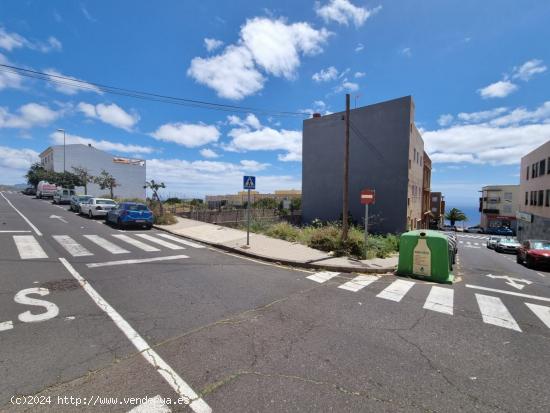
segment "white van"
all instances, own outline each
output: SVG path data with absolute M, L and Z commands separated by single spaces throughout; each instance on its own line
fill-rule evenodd
M 40 199 L 46 197 L 51 197 L 53 198 L 57 190 L 57 186 L 53 184 L 51 184 L 46 181 L 40 181 L 38 184 L 36 193 L 36 197 Z
M 58 189 L 53 197 L 53 203 L 56 204 L 69 204 L 71 201 L 71 197 L 75 195 L 76 195 L 75 190 L 73 189 L 69 189 L 61 188 L 63 189 Z

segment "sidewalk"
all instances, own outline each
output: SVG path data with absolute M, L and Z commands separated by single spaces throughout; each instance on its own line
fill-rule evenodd
M 340 272 L 385 273 L 395 271 L 397 264 L 397 255 L 384 259 L 378 258 L 367 260 L 358 260 L 345 257 L 333 257 L 327 253 L 299 244 L 277 239 L 254 233 L 250 233 L 250 246 L 246 247 L 246 232 L 213 224 L 177 217 L 178 223 L 171 225 L 155 225 L 155 228 L 177 235 L 207 244 L 217 248 L 266 261 L 297 267 Z

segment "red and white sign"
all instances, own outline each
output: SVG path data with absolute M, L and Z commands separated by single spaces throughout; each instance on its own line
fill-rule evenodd
M 361 204 L 366 205 L 370 205 L 375 203 L 375 190 L 371 189 L 363 189 L 361 192 Z

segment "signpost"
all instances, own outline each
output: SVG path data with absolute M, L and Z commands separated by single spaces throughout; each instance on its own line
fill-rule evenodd
M 360 201 L 361 199 L 361 204 L 365 205 L 365 258 L 367 258 L 368 234 L 368 206 L 375 203 L 375 189 L 362 189 L 361 194 Z
M 248 246 L 249 244 L 250 222 L 250 204 L 251 200 L 250 193 L 251 190 L 255 190 L 256 184 L 255 186 L 256 177 L 254 176 L 243 176 L 243 189 L 247 190 L 248 192 L 247 211 L 247 241 L 246 245 Z

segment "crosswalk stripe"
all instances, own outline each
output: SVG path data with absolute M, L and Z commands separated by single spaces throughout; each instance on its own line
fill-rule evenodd
M 527 303 L 525 303 L 532 312 L 549 328 L 550 328 L 550 307 L 543 306 L 535 304 Z
M 204 246 L 200 244 L 185 240 L 181 238 L 167 234 L 160 233 L 156 235 L 169 239 L 173 241 L 181 243 L 185 245 L 190 246 L 194 248 L 204 248 Z
M 165 406 L 163 399 L 158 395 L 152 398 L 149 398 L 143 403 L 135 407 L 126 413 L 170 413 L 171 409 L 166 405 Z
M 11 321 L 7 321 L 3 322 L 0 322 L 0 331 L 4 331 L 8 330 L 13 329 L 13 322 Z
M 113 234 L 113 238 L 114 237 L 131 245 L 137 248 L 147 252 L 155 252 L 160 251 L 160 249 L 140 241 L 123 234 Z
M 100 247 L 108 251 L 113 254 L 120 254 L 129 253 L 129 251 L 124 249 L 113 243 L 104 238 L 97 235 L 84 235 L 85 239 L 86 238 Z
M 446 288 L 435 286 L 434 285 L 431 289 L 423 307 L 425 309 L 442 313 L 447 314 L 453 315 L 453 311 L 454 289 Z
M 367 286 L 373 282 L 378 280 L 380 278 L 372 275 L 359 275 L 353 279 L 339 286 L 338 288 L 354 292 L 356 292 Z
M 136 234 L 137 236 L 165 247 L 174 250 L 186 249 L 184 247 L 159 239 L 147 234 Z
M 324 271 L 323 272 L 319 272 L 311 275 L 307 277 L 306 278 L 319 283 L 323 283 L 338 275 L 340 273 L 336 272 L 332 272 Z
M 32 259 L 49 258 L 45 252 L 40 245 L 34 236 L 30 235 L 17 235 L 13 237 L 15 243 L 21 259 Z
M 377 297 L 393 301 L 399 302 L 407 293 L 413 286 L 414 282 L 402 280 L 396 280 L 382 291 L 382 292 L 377 295 Z
M 95 255 L 74 240 L 74 239 L 67 235 L 53 235 L 52 237 L 70 254 L 75 257 L 88 256 Z
M 496 297 L 479 294 L 475 294 L 483 320 L 485 323 L 514 330 L 521 332 L 522 331 L 517 323 L 500 298 Z

